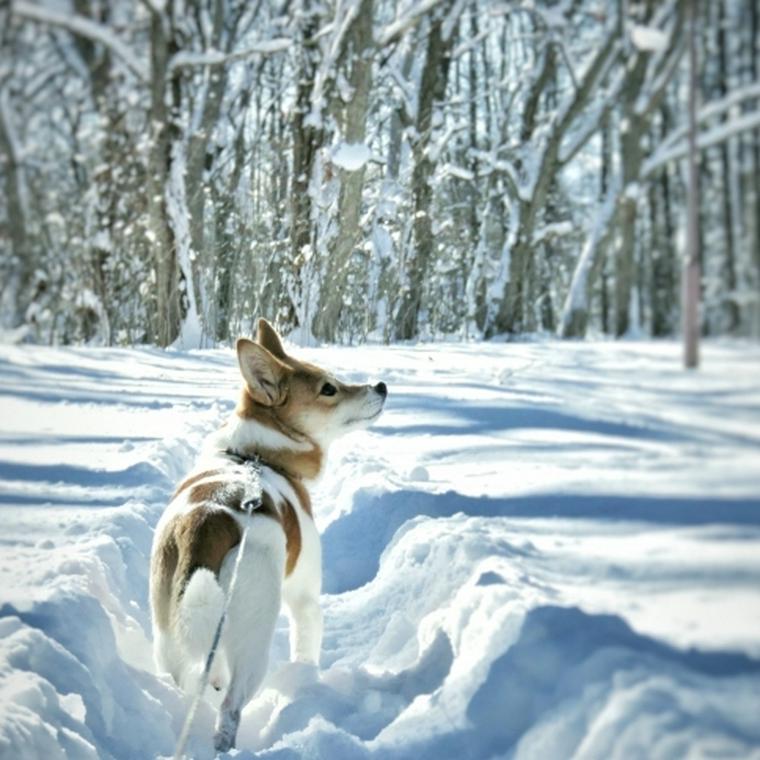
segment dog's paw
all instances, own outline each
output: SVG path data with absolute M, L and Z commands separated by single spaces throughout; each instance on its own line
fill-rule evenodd
M 214 747 L 217 752 L 226 752 L 235 747 L 235 741 L 240 718 L 240 710 L 228 710 L 222 709 L 219 715 L 217 722 L 216 731 L 214 737 Z
M 234 737 L 221 732 L 216 732 L 214 736 L 214 748 L 217 753 L 226 752 L 234 747 Z

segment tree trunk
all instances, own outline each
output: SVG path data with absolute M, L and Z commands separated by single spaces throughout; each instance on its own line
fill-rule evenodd
M 392 111 L 390 123 L 389 142 L 387 162 L 387 176 L 395 182 L 399 177 L 403 129 L 411 124 L 409 117 L 406 113 L 403 99 Z M 415 46 L 411 43 L 404 55 L 401 67 L 401 74 L 404 80 L 408 81 L 414 61 Z
M 124 136 L 114 92 L 109 92 L 111 74 L 112 56 L 107 47 L 100 47 L 88 38 L 74 35 L 73 41 L 88 70 L 91 95 L 95 110 L 103 121 L 103 146 L 100 158 L 102 169 L 92 177 L 96 188 L 95 206 L 96 230 L 89 235 L 92 241 L 88 264 L 88 277 L 92 291 L 101 303 L 97 313 L 87 314 L 86 319 L 87 341 L 99 333 L 101 342 L 106 346 L 112 343 L 111 316 L 114 309 L 109 280 L 109 262 L 114 244 L 114 229 L 119 216 L 117 209 L 123 192 L 114 176 L 116 168 L 126 159 L 122 152 L 125 146 L 118 144 Z M 107 5 L 95 8 L 89 0 L 75 0 L 74 6 L 79 14 L 104 25 L 108 24 L 110 10 Z
M 203 74 L 206 78 L 203 87 L 199 88 L 199 95 L 203 101 L 198 105 L 199 118 L 188 139 L 186 176 L 185 180 L 190 239 L 192 254 L 190 263 L 194 288 L 194 299 L 203 323 L 207 321 L 204 305 L 204 289 L 202 279 L 201 265 L 205 261 L 206 248 L 205 241 L 207 185 L 204 174 L 212 168 L 214 158 L 209 152 L 209 144 L 215 127 L 219 120 L 224 94 L 228 84 L 228 68 L 224 66 L 209 67 Z M 212 48 L 229 52 L 235 40 L 235 28 L 239 15 L 230 22 L 234 26 L 226 30 L 226 45 L 223 36 L 225 21 L 225 3 L 220 0 L 214 0 L 211 39 Z
M 753 230 L 754 238 L 752 246 L 752 256 L 755 269 L 756 279 L 755 283 L 756 291 L 760 290 L 760 129 L 756 129 L 752 134 L 752 153 L 754 196 L 754 212 L 751 216 L 754 220 Z M 757 0 L 751 0 L 749 4 L 750 10 L 750 24 L 751 38 L 750 65 L 751 81 L 760 82 L 760 11 Z M 758 305 L 757 312 L 760 317 L 760 305 Z
M 516 334 L 524 329 L 529 301 L 529 277 L 531 266 L 530 257 L 533 252 L 532 240 L 539 213 L 544 207 L 555 175 L 559 168 L 558 155 L 562 133 L 557 133 L 546 145 L 539 172 L 530 199 L 514 199 L 519 205 L 519 227 L 515 234 L 515 241 L 509 252 L 509 275 L 493 328 L 490 332 Z M 557 60 L 555 46 L 549 43 L 544 52 L 542 67 L 527 98 L 522 120 L 521 141 L 526 144 L 532 138 L 537 121 L 540 98 L 549 82 L 553 79 Z
M 612 150 L 609 126 L 609 119 L 605 118 L 601 125 L 601 164 L 598 195 L 599 205 L 597 212 L 602 217 L 595 221 L 590 235 L 578 260 L 564 306 L 559 328 L 559 336 L 565 338 L 577 338 L 584 337 L 587 330 L 596 278 L 600 272 L 604 275 L 601 286 L 601 318 L 603 331 L 607 333 L 608 307 L 607 279 L 604 273 L 604 255 L 609 244 L 616 213 L 617 189 L 610 193 L 611 155 Z
M 478 54 L 480 46 L 473 45 L 468 53 L 468 118 L 470 157 L 468 168 L 472 175 L 473 179 L 469 187 L 469 213 L 468 217 L 470 242 L 469 247 L 473 254 L 464 259 L 469 265 L 465 274 L 465 336 L 470 337 L 482 336 L 486 318 L 486 294 L 484 272 L 487 255 L 487 236 L 491 194 L 494 177 L 494 171 L 489 174 L 481 191 L 481 183 L 478 178 L 479 164 L 476 155 L 478 147 L 478 96 L 481 90 L 478 77 Z M 478 2 L 473 2 L 470 9 L 470 37 L 474 40 L 478 38 L 480 32 L 477 18 Z
M 19 153 L 20 144 L 13 120 L 13 111 L 7 90 L 4 88 L 0 90 L 0 149 L 5 157 L 3 169 L 5 194 L 7 206 L 7 215 L 11 249 L 11 258 L 8 275 L 2 290 L 3 317 L 10 319 L 9 327 L 17 327 L 23 324 L 27 304 L 25 293 L 31 277 L 31 254 L 27 232 L 28 216 L 26 183 Z
M 736 269 L 736 249 L 737 241 L 735 235 L 735 213 L 734 202 L 739 200 L 733 198 L 732 171 L 729 148 L 729 143 L 726 139 L 720 145 L 721 165 L 723 178 L 721 195 L 722 200 L 725 236 L 725 259 L 723 269 L 726 292 L 724 303 L 728 331 L 734 332 L 738 328 L 740 319 L 739 309 L 736 297 L 737 280 Z M 718 2 L 718 21 L 717 26 L 719 73 L 719 91 L 722 98 L 728 94 L 728 74 L 725 18 L 725 0 Z M 723 122 L 727 121 L 728 117 L 724 115 Z
M 621 208 L 617 202 L 618 188 L 608 188 L 606 198 L 600 203 L 595 213 L 596 219 L 576 265 L 563 309 L 559 330 L 560 338 L 575 338 L 584 337 L 588 326 L 590 302 L 596 278 L 604 265 L 605 253 L 618 226 L 617 219 Z M 607 329 L 607 305 L 606 300 L 607 282 L 602 283 L 602 329 Z
M 430 181 L 436 166 L 429 152 L 432 135 L 435 104 L 442 102 L 445 96 L 450 60 L 450 54 L 454 39 L 453 32 L 444 40 L 442 28 L 445 12 L 451 5 L 446 3 L 442 12 L 431 18 L 424 65 L 418 95 L 419 101 L 415 125 L 416 133 L 412 146 L 414 166 L 412 177 L 413 223 L 414 250 L 410 254 L 405 274 L 406 280 L 397 316 L 397 338 L 405 341 L 418 336 L 419 316 L 423 291 L 434 247 L 432 217 L 432 189 Z
M 689 29 L 689 115 L 688 194 L 687 243 L 683 281 L 683 311 L 684 363 L 686 368 L 697 368 L 699 361 L 699 305 L 700 283 L 699 248 L 699 158 L 696 141 L 697 55 L 697 39 L 696 8 L 694 3 L 689 3 L 690 20 Z
M 646 122 L 637 107 L 637 102 L 646 74 L 649 54 L 639 50 L 636 57 L 629 83 L 624 90 L 622 109 L 623 125 L 620 138 L 622 171 L 622 191 L 617 219 L 620 232 L 620 243 L 615 255 L 614 314 L 615 335 L 620 338 L 629 331 L 635 273 L 635 246 L 638 209 L 638 185 L 643 155 L 641 143 L 646 131 Z M 645 13 L 645 21 L 651 17 L 651 2 Z
M 296 87 L 296 101 L 292 119 L 293 161 L 290 195 L 291 298 L 289 313 L 282 320 L 286 326 L 310 327 L 310 325 L 300 325 L 299 314 L 303 306 L 302 300 L 308 297 L 307 284 L 303 282 L 304 265 L 313 253 L 312 184 L 317 154 L 323 143 L 324 133 L 321 123 L 316 123 L 308 118 L 311 112 L 311 100 L 318 61 L 318 48 L 314 36 L 319 31 L 320 21 L 319 11 L 306 3 L 305 17 L 299 56 L 298 80 Z
M 365 164 L 353 171 L 337 168 L 340 186 L 336 219 L 338 230 L 335 238 L 330 246 L 325 278 L 320 293 L 320 305 L 313 324 L 313 332 L 316 337 L 332 342 L 336 341 L 339 319 L 345 296 L 345 288 L 352 255 L 360 238 L 360 221 L 365 171 Z M 338 93 L 337 114 L 342 142 L 350 145 L 364 143 L 372 75 L 372 60 L 371 56 L 373 17 L 373 0 L 361 0 L 356 16 L 344 39 L 345 46 L 339 67 L 347 69 L 344 74 L 351 88 L 351 95 L 345 104 Z
M 169 220 L 166 191 L 169 182 L 171 165 L 171 144 L 175 129 L 172 125 L 172 116 L 167 106 L 167 89 L 171 83 L 173 103 L 178 103 L 178 82 L 175 74 L 169 82 L 168 64 L 171 54 L 176 52 L 176 43 L 168 35 L 170 28 L 168 18 L 171 8 L 166 16 L 157 10 L 152 10 L 150 24 L 151 82 L 151 102 L 150 111 L 151 139 L 147 180 L 148 236 L 154 249 L 156 278 L 156 306 L 154 336 L 160 346 L 169 346 L 178 337 L 185 309 L 180 290 L 180 279 L 174 233 Z
M 666 165 L 660 170 L 660 176 L 651 189 L 657 199 L 655 203 L 659 210 L 658 219 L 659 220 L 657 257 L 653 260 L 652 281 L 652 334 L 657 337 L 672 335 L 675 329 L 674 316 L 674 306 L 678 300 L 675 254 L 675 236 L 672 205 L 672 191 L 670 173 L 670 168 Z M 661 110 L 660 140 L 670 133 L 670 117 L 668 109 L 664 107 Z
M 215 332 L 217 341 L 229 340 L 231 316 L 234 293 L 234 273 L 240 254 L 240 239 L 235 234 L 235 219 L 230 212 L 233 206 L 231 195 L 238 188 L 245 161 L 245 138 L 243 125 L 235 138 L 234 161 L 229 184 L 229 194 L 224 196 L 218 195 L 215 199 L 216 249 L 217 273 L 215 287 Z M 247 108 L 248 96 L 244 95 L 243 109 Z

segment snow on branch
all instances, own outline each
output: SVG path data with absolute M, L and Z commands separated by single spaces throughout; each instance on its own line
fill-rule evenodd
M 646 26 L 633 24 L 630 29 L 630 35 L 633 45 L 642 52 L 663 52 L 667 50 L 670 43 L 670 38 L 667 32 L 652 26 Z
M 722 98 L 711 101 L 702 106 L 697 115 L 698 125 L 711 119 L 723 116 L 727 112 L 747 100 L 760 99 L 760 82 L 753 83 L 734 89 Z M 661 154 L 670 154 L 678 144 L 687 138 L 687 126 L 681 126 L 673 131 L 660 145 L 653 159 Z
M 331 160 L 334 165 L 339 167 L 346 171 L 352 172 L 361 169 L 371 158 L 371 151 L 365 144 L 361 143 L 352 144 L 342 143 L 332 150 Z
M 77 14 L 65 14 L 22 0 L 16 0 L 12 3 L 11 10 L 13 16 L 36 22 L 65 29 L 74 34 L 100 44 L 105 47 L 125 64 L 130 71 L 143 81 L 148 81 L 149 76 L 147 67 L 139 60 L 131 49 L 108 28 L 92 20 Z
M 222 65 L 258 55 L 265 56 L 286 50 L 292 45 L 292 39 L 283 37 L 263 40 L 240 51 L 229 53 L 211 49 L 203 52 L 183 51 L 176 54 L 169 60 L 169 70 L 175 70 L 181 68 L 201 66 L 215 66 Z
M 566 220 L 547 224 L 543 227 L 535 231 L 532 240 L 532 245 L 537 246 L 549 240 L 559 237 L 564 237 L 572 234 L 574 227 L 572 222 Z
M 755 82 L 735 89 L 722 98 L 711 101 L 701 107 L 697 115 L 697 124 L 703 124 L 709 120 L 724 116 L 733 108 L 748 100 L 760 99 L 760 82 Z M 682 158 L 686 153 L 687 127 L 681 126 L 673 131 L 659 146 L 649 159 L 645 162 L 643 169 L 644 176 L 649 176 L 668 162 Z M 698 136 L 698 147 L 702 149 L 718 144 L 740 132 L 754 128 L 756 120 L 760 117 L 760 110 L 744 115 L 738 119 L 731 119 Z
M 760 109 L 717 125 L 711 129 L 699 135 L 697 139 L 697 147 L 701 151 L 722 143 L 734 136 L 746 131 L 757 129 L 760 125 Z M 669 162 L 684 158 L 688 152 L 688 143 L 683 140 L 674 144 L 667 142 L 671 145 L 663 144 L 643 166 L 642 176 L 646 178 Z

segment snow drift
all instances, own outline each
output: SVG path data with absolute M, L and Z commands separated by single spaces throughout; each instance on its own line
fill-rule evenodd
M 744 344 L 709 344 L 703 372 L 685 374 L 674 343 L 492 344 L 313 350 L 303 353 L 353 379 L 382 378 L 391 388 L 387 411 L 374 428 L 339 443 L 313 502 L 324 541 L 325 638 L 320 671 L 287 663 L 287 624 L 280 620 L 265 688 L 243 714 L 236 758 L 483 758 L 760 756 L 760 500 L 760 349 Z M 148 559 L 153 528 L 177 479 L 189 468 L 203 439 L 232 408 L 237 386 L 232 352 L 1 347 L 0 521 L 0 758 L 142 758 L 171 756 L 186 704 L 183 695 L 152 671 L 147 596 Z M 203 704 L 190 739 L 192 757 L 211 758 L 212 708 Z

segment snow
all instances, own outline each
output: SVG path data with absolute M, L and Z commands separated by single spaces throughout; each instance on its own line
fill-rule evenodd
M 448 162 L 442 164 L 439 169 L 440 175 L 444 177 L 452 176 L 465 181 L 474 181 L 475 177 L 473 172 L 463 167 Z
M 707 341 L 699 373 L 680 370 L 680 347 L 673 342 L 565 343 L 541 342 L 300 349 L 300 354 L 355 382 L 382 378 L 391 389 L 387 410 L 374 428 L 337 443 L 313 503 L 323 539 L 325 636 L 320 671 L 287 663 L 287 625 L 279 622 L 265 688 L 243 713 L 237 758 L 492 758 L 760 756 L 760 498 L 760 349 L 756 344 Z M 0 526 L 0 757 L 123 758 L 171 756 L 186 704 L 179 691 L 151 671 L 146 569 L 153 528 L 176 482 L 189 468 L 202 441 L 233 408 L 238 383 L 232 352 L 0 346 Z M 191 756 L 210 759 L 213 709 L 204 702 L 191 736 Z
M 670 41 L 667 33 L 657 28 L 633 24 L 630 29 L 631 40 L 636 48 L 644 52 L 664 52 L 668 48 Z
M 333 164 L 347 171 L 356 171 L 362 168 L 371 159 L 371 151 L 364 143 L 341 143 L 333 149 L 331 159 Z

